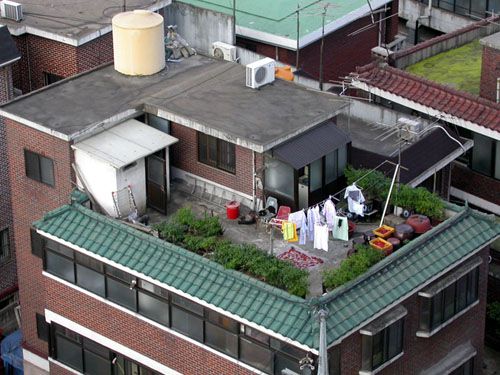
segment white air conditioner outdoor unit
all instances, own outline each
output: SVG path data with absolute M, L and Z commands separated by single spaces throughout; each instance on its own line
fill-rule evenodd
M 401 129 L 401 138 L 405 141 L 412 142 L 420 138 L 420 134 L 423 130 L 423 126 L 421 122 L 410 118 L 402 117 L 398 119 L 398 125 Z
M 8 0 L 4 0 L 0 2 L 0 13 L 1 17 L 17 21 L 18 22 L 22 20 L 23 18 L 23 14 L 22 5 L 18 3 Z
M 246 86 L 256 89 L 262 86 L 272 82 L 275 80 L 275 60 L 268 58 L 262 59 L 247 65 L 246 68 Z
M 216 58 L 222 60 L 230 61 L 232 62 L 236 61 L 236 47 L 232 45 L 218 41 L 219 42 L 214 42 L 211 47 L 211 55 Z

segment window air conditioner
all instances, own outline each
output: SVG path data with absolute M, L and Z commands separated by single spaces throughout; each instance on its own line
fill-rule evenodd
M 246 86 L 256 89 L 262 86 L 272 82 L 275 80 L 275 60 L 268 58 L 262 59 L 247 65 L 246 68 Z

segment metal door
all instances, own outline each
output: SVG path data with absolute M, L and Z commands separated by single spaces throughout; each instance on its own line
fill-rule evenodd
M 152 208 L 162 213 L 166 214 L 167 193 L 166 184 L 166 164 L 163 149 L 163 152 L 159 152 L 153 155 L 148 156 L 146 161 L 147 167 L 146 171 L 147 175 L 146 181 L 147 197 L 147 205 Z

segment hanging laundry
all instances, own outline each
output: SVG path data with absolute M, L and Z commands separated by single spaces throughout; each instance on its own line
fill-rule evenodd
M 346 217 L 342 217 L 338 216 L 336 217 L 335 218 L 335 223 L 333 227 L 332 232 L 333 238 L 345 241 L 348 241 L 348 221 Z
M 364 204 L 365 199 L 360 189 L 353 183 L 353 184 L 347 187 L 345 191 L 344 198 L 347 198 L 348 204 L 348 208 L 350 212 L 358 214 L 360 216 L 364 216 Z
M 334 219 L 336 216 L 336 211 L 334 203 L 329 199 L 327 199 L 324 203 L 322 213 L 325 217 L 328 227 L 331 230 L 334 224 Z
M 296 224 L 297 229 L 299 229 L 299 244 L 302 245 L 306 244 L 306 242 L 309 230 L 308 229 L 308 223 L 306 215 L 303 209 L 299 211 L 290 214 L 288 220 Z
M 318 224 L 314 224 L 314 248 L 323 250 L 328 251 L 328 236 L 329 232 L 328 227 L 327 225 Z
M 320 215 L 319 208 L 316 204 L 316 206 L 309 208 L 307 213 L 307 217 L 309 233 L 309 240 L 312 241 L 314 240 L 314 228 L 315 224 L 320 223 Z
M 299 239 L 297 237 L 296 226 L 294 223 L 287 221 L 283 221 L 281 227 L 283 235 L 283 239 L 290 242 L 295 242 Z

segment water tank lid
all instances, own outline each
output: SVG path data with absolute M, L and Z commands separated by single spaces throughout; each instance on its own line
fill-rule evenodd
M 114 16 L 112 20 L 112 24 L 118 27 L 126 29 L 144 29 L 157 27 L 163 23 L 163 17 L 158 14 L 148 10 L 136 10 L 120 13 Z

